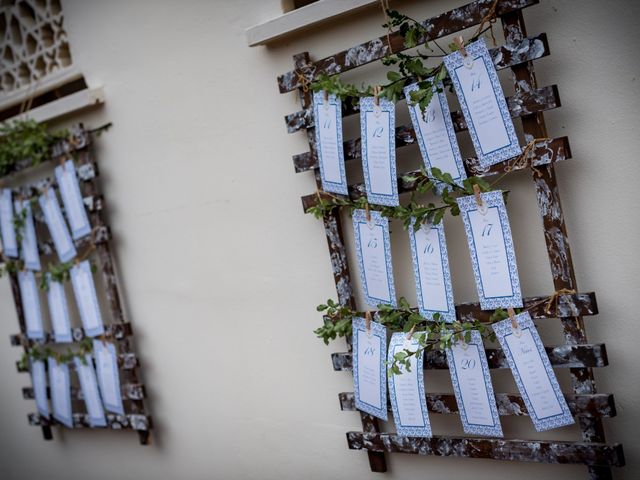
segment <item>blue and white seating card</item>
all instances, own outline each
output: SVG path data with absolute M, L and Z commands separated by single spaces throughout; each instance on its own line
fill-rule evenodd
M 406 86 L 404 91 L 412 122 L 422 157 L 426 168 L 430 170 L 435 167 L 445 173 L 449 173 L 455 182 L 461 185 L 463 180 L 467 178 L 445 93 L 442 91 L 442 83 L 432 84 L 434 93 L 425 111 L 421 111 L 418 103 L 412 103 L 410 93 L 418 89 L 417 83 Z M 444 186 L 441 182 L 436 182 L 437 191 L 441 192 Z M 433 78 L 427 80 L 433 82 Z
M 499 437 L 503 436 L 487 360 L 481 335 L 478 331 L 472 329 L 470 343 L 465 343 L 458 341 L 446 350 L 447 359 L 454 391 L 465 433 L 486 436 Z
M 18 247 L 14 224 L 14 216 L 12 196 L 12 191 L 9 189 L 0 189 L 0 231 L 2 238 L 2 244 L 4 255 L 8 257 L 18 257 Z
M 473 271 L 482 310 L 511 307 L 522 307 L 522 302 L 520 285 L 513 242 L 506 209 L 501 191 L 493 191 L 481 194 L 482 206 L 477 205 L 475 196 L 458 197 L 457 201 L 463 221 L 470 251 Z
M 374 97 L 362 97 L 360 103 L 361 141 L 363 169 L 368 202 L 372 204 L 391 206 L 399 206 L 399 201 L 397 181 L 395 150 L 395 104 L 389 100 L 380 98 L 377 106 Z
M 108 411 L 119 414 L 124 415 L 124 409 L 121 395 L 117 356 L 115 346 L 111 343 L 98 340 L 94 340 L 93 345 L 98 382 L 104 407 Z
M 104 334 L 104 327 L 97 296 L 90 264 L 88 260 L 84 260 L 71 268 L 70 272 L 73 290 L 83 326 L 86 335 L 92 337 Z
M 74 357 L 75 368 L 78 376 L 82 393 L 86 408 L 90 426 L 95 427 L 102 427 L 106 426 L 106 421 L 105 414 L 100 395 L 96 376 L 91 355 L 86 354 L 84 358 L 84 362 L 78 357 Z
M 426 403 L 423 368 L 423 355 L 414 355 L 409 357 L 410 367 L 409 371 L 402 365 L 400 366 L 401 374 L 389 374 L 388 380 L 389 392 L 395 425 L 398 435 L 430 438 L 432 434 Z M 419 349 L 419 344 L 415 337 L 406 340 L 407 333 L 397 332 L 392 335 L 389 347 L 387 364 L 392 364 L 396 353 L 404 352 L 406 350 L 414 352 Z
M 355 401 L 356 408 L 384 420 L 388 419 L 387 404 L 387 389 L 385 359 L 387 340 L 386 328 L 381 324 L 371 321 L 369 332 L 366 328 L 366 320 L 356 316 L 352 321 L 353 343 L 353 366 Z
M 26 334 L 29 339 L 44 339 L 44 332 L 42 314 L 40 305 L 39 292 L 33 271 L 28 270 L 18 271 L 18 282 L 20 293 L 22 308 L 26 326 Z
M 75 240 L 87 235 L 91 232 L 91 228 L 85 208 L 79 186 L 74 164 L 72 160 L 67 160 L 63 165 L 57 166 L 54 170 L 57 181 L 64 206 L 67 219 L 70 226 L 72 237 Z
M 366 303 L 370 306 L 374 307 L 380 304 L 396 305 L 396 299 L 391 257 L 389 225 L 388 219 L 384 217 L 377 211 L 370 211 L 370 221 L 367 220 L 365 210 L 356 209 L 353 213 L 353 221 L 354 233 L 360 276 L 364 291 Z
M 435 313 L 439 314 L 441 319 L 450 322 L 455 321 L 456 316 L 445 234 L 442 220 L 438 225 L 424 224 L 415 229 L 415 221 L 412 221 L 412 225 L 409 229 L 409 234 L 419 310 L 421 315 L 426 318 L 432 320 Z
M 48 286 L 47 298 L 50 316 L 53 329 L 55 342 L 61 343 L 73 341 L 70 323 L 70 319 L 68 307 L 64 285 L 60 282 L 54 281 L 49 273 L 46 273 Z
M 39 198 L 39 203 L 42 211 L 60 261 L 67 262 L 76 256 L 76 251 L 60 208 L 57 197 L 53 188 L 47 188 L 43 194 Z
M 313 104 L 315 123 L 315 132 L 322 187 L 324 191 L 347 195 L 348 191 L 344 160 L 342 124 L 342 113 L 341 100 L 333 94 L 327 94 L 323 91 L 313 93 Z
M 573 424 L 574 420 L 559 385 L 540 337 L 529 313 L 525 311 L 515 316 L 518 328 L 514 329 L 510 318 L 493 324 L 492 327 L 508 361 L 511 370 L 530 417 L 537 431 L 543 431 L 568 425 Z
M 49 380 L 53 417 L 58 421 L 68 427 L 73 429 L 73 421 L 71 399 L 71 389 L 69 370 L 68 364 L 64 363 L 58 363 L 54 357 L 48 357 Z
M 40 256 L 39 254 L 31 205 L 28 200 L 16 200 L 14 203 L 16 215 L 24 215 L 24 225 L 21 242 L 21 254 L 26 269 L 37 271 L 41 270 Z
M 49 405 L 47 397 L 47 386 L 45 364 L 43 360 L 31 360 L 30 364 L 31 366 L 31 374 L 33 387 L 37 410 L 42 417 L 49 417 Z
M 444 63 L 451 78 L 481 166 L 485 168 L 520 154 L 522 150 L 519 143 L 501 85 L 490 54 L 483 38 L 466 46 L 466 56 L 458 51 L 444 57 Z

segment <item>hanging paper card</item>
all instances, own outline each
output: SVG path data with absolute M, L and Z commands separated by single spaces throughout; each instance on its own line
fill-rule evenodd
M 48 288 L 47 297 L 50 315 L 54 333 L 55 342 L 73 342 L 70 324 L 70 320 L 65 290 L 63 284 L 52 279 L 50 274 L 46 273 L 47 277 Z
M 31 374 L 34 393 L 37 409 L 40 415 L 47 418 L 49 415 L 49 406 L 47 396 L 47 387 L 45 365 L 44 361 L 40 360 L 31 360 Z
M 31 206 L 30 202 L 26 200 L 16 200 L 14 203 L 16 215 L 20 216 L 23 220 L 22 237 L 21 241 L 22 257 L 26 269 L 37 271 L 41 270 L 40 257 L 38 250 L 36 235 Z
M 74 362 L 87 412 L 89 423 L 91 427 L 102 427 L 106 426 L 106 422 L 104 410 L 98 388 L 97 380 L 91 355 L 86 354 L 83 360 L 78 357 L 74 357 Z
M 124 411 L 120 389 L 120 384 L 117 360 L 117 356 L 115 346 L 111 343 L 94 340 L 93 343 L 94 354 L 96 362 L 97 377 L 102 399 L 105 409 L 111 412 L 124 415 Z
M 525 403 L 530 417 L 537 431 L 543 431 L 568 425 L 573 424 L 574 420 L 559 385 L 541 339 L 529 313 L 525 311 L 515 316 L 515 320 L 518 328 L 514 329 L 510 318 L 493 324 L 492 327 L 504 352 L 517 385 Z
M 23 271 L 18 271 L 18 281 L 22 306 L 27 332 L 28 339 L 44 339 L 44 332 L 42 316 L 40 304 L 39 293 L 34 274 L 31 270 L 25 270 Z
M 73 429 L 73 422 L 71 400 L 69 368 L 66 363 L 58 363 L 55 358 L 49 356 L 48 360 L 49 378 L 53 416 L 56 420 L 68 427 Z
M 427 409 L 424 383 L 423 364 L 423 355 L 409 357 L 410 371 L 400 365 L 401 374 L 390 374 L 388 378 L 389 392 L 395 425 L 398 434 L 403 436 L 424 437 L 431 437 L 432 433 Z M 407 341 L 405 333 L 394 333 L 391 338 L 388 353 L 388 364 L 393 363 L 395 355 L 406 350 L 414 352 L 420 347 L 415 337 Z
M 404 92 L 417 139 L 426 169 L 437 168 L 444 173 L 449 173 L 455 182 L 461 185 L 463 180 L 467 178 L 452 121 L 445 93 L 442 90 L 442 83 L 440 82 L 432 86 L 434 92 L 431 100 L 425 111 L 421 111 L 418 103 L 412 103 L 410 95 L 412 91 L 418 90 L 418 84 L 414 83 L 404 88 Z M 436 182 L 437 191 L 441 192 L 444 186 L 441 182 Z M 429 78 L 428 82 L 433 82 L 433 78 Z
M 70 272 L 71 276 L 72 285 L 84 330 L 87 336 L 93 337 L 104 334 L 104 327 L 90 265 L 89 261 L 85 260 L 72 267 Z
M 323 191 L 341 194 L 348 194 L 347 182 L 344 161 L 342 125 L 342 109 L 340 99 L 333 94 L 325 95 L 324 91 L 314 92 L 313 101 L 316 143 Z
M 415 230 L 415 220 L 412 220 L 412 225 L 409 229 L 409 235 L 412 255 L 414 275 L 417 289 L 418 305 L 421 316 L 432 320 L 435 313 L 439 314 L 441 319 L 450 322 L 455 321 L 456 316 L 444 229 L 442 221 L 437 225 L 423 224 Z
M 355 241 L 361 281 L 364 289 L 366 303 L 374 307 L 380 304 L 396 305 L 395 290 L 391 260 L 390 239 L 388 220 L 376 211 L 370 211 L 370 221 L 367 221 L 365 210 L 353 210 L 353 221 Z
M 353 340 L 353 365 L 355 400 L 356 408 L 384 420 L 388 419 L 387 404 L 387 390 L 385 360 L 385 351 L 387 342 L 386 329 L 382 324 L 371 321 L 369 331 L 367 331 L 365 318 L 354 318 L 352 322 Z
M 360 103 L 361 139 L 363 168 L 367 195 L 367 200 L 372 204 L 391 206 L 399 205 L 397 182 L 395 151 L 395 104 L 387 99 L 380 98 L 377 106 L 373 97 L 362 97 Z
M 481 166 L 485 168 L 520 154 L 522 150 L 517 137 L 506 101 L 490 54 L 483 38 L 475 42 L 465 46 L 466 57 L 459 50 L 443 58 L 444 62 L 455 89 Z
M 44 216 L 57 253 L 60 261 L 67 262 L 76 256 L 76 250 L 71 238 L 60 208 L 56 195 L 53 188 L 48 188 L 43 195 L 39 196 L 39 203 Z
M 12 197 L 12 191 L 9 189 L 0 189 L 0 232 L 2 236 L 2 245 L 4 254 L 8 257 L 18 257 L 18 248 L 14 224 L 14 217 Z
M 71 232 L 73 239 L 78 239 L 91 233 L 91 228 L 80 191 L 74 164 L 72 160 L 68 160 L 63 164 L 55 168 L 55 174 L 64 206 L 67 219 L 70 226 Z
M 458 341 L 446 350 L 447 360 L 463 427 L 465 433 L 486 436 L 503 437 L 502 431 L 487 360 L 481 335 L 478 331 L 472 329 L 470 343 L 465 343 Z
M 484 310 L 502 307 L 522 307 L 522 301 L 514 248 L 506 209 L 501 190 L 481 194 L 482 206 L 478 206 L 475 196 L 459 197 L 457 200 L 464 224 L 471 255 L 472 265 L 481 307 Z

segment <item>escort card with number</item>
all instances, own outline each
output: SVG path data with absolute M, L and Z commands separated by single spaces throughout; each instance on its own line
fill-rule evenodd
M 414 83 L 404 88 L 404 92 L 420 150 L 426 168 L 430 170 L 435 167 L 445 173 L 449 173 L 457 184 L 462 185 L 462 181 L 467 178 L 459 148 L 445 93 L 442 90 L 442 83 L 432 84 L 433 96 L 425 111 L 421 111 L 418 103 L 412 103 L 410 95 L 412 91 L 418 90 L 418 84 Z M 444 186 L 441 182 L 436 182 L 437 191 L 441 192 Z M 427 80 L 432 82 L 433 78 Z
M 456 315 L 445 235 L 442 220 L 438 225 L 424 224 L 414 229 L 415 221 L 412 221 L 412 225 L 409 229 L 409 234 L 414 274 L 417 290 L 418 307 L 421 315 L 426 318 L 432 320 L 435 313 L 439 314 L 441 319 L 450 322 L 455 321 Z
M 28 339 L 44 339 L 44 332 L 42 314 L 40 303 L 39 292 L 33 271 L 28 270 L 18 271 L 18 281 L 22 306 L 27 332 Z
M 342 125 L 342 113 L 341 100 L 333 94 L 326 95 L 325 91 L 314 92 L 313 104 L 315 123 L 315 131 L 318 159 L 320 170 L 323 191 L 347 195 L 348 191 L 344 160 Z
M 515 316 L 517 328 L 513 328 L 511 318 L 493 324 L 492 327 L 503 350 L 530 417 L 537 431 L 543 431 L 568 425 L 573 424 L 574 420 L 559 385 L 541 339 L 529 313 L 525 311 Z
M 26 269 L 37 271 L 41 270 L 40 256 L 39 254 L 31 205 L 28 200 L 16 200 L 14 203 L 16 214 L 21 216 L 24 220 L 21 243 L 21 253 Z
M 76 256 L 76 250 L 70 235 L 65 221 L 62 214 L 58 200 L 53 188 L 49 187 L 44 194 L 39 197 L 39 203 L 42 211 L 60 261 L 67 262 Z
M 54 334 L 54 341 L 60 343 L 73 341 L 72 336 L 68 307 L 64 285 L 60 282 L 54 281 L 49 273 L 46 273 L 48 286 L 47 298 L 50 316 Z
M 478 331 L 472 329 L 470 343 L 456 342 L 446 350 L 447 359 L 454 391 L 465 433 L 486 436 L 503 437 L 502 431 L 487 360 L 481 335 Z
M 474 276 L 482 310 L 511 307 L 522 307 L 522 302 L 519 279 L 512 236 L 506 209 L 501 190 L 481 194 L 482 203 L 479 207 L 475 196 L 465 196 L 457 199 L 464 225 L 470 251 Z
M 73 429 L 73 423 L 71 399 L 71 390 L 69 370 L 68 364 L 64 363 L 58 363 L 54 357 L 48 357 L 49 380 L 53 417 L 58 421 L 68 427 Z
M 410 371 L 400 365 L 401 374 L 390 374 L 388 379 L 389 391 L 395 426 L 398 434 L 403 436 L 424 437 L 431 437 L 432 433 L 427 409 L 424 383 L 423 364 L 423 355 L 414 355 L 409 357 Z M 406 339 L 407 334 L 399 332 L 392 335 L 389 347 L 387 363 L 391 365 L 396 354 L 407 350 L 414 352 L 420 347 L 415 335 L 409 340 Z
M 2 238 L 3 254 L 8 257 L 18 257 L 18 247 L 14 224 L 14 216 L 12 196 L 12 191 L 9 189 L 0 189 L 0 231 Z
M 522 150 L 519 143 L 501 85 L 490 54 L 483 38 L 466 46 L 466 56 L 459 50 L 443 58 L 444 62 L 453 83 L 481 167 L 490 166 L 520 154 Z
M 391 257 L 389 225 L 388 220 L 376 211 L 370 211 L 370 220 L 367 220 L 367 213 L 363 210 L 354 210 L 353 219 L 354 233 L 360 276 L 364 291 L 366 303 L 370 306 L 374 307 L 380 304 L 396 305 L 396 299 Z
M 366 320 L 357 316 L 352 322 L 353 340 L 353 366 L 355 401 L 356 408 L 384 420 L 388 419 L 387 404 L 387 389 L 385 359 L 387 340 L 386 328 L 379 323 L 371 321 L 369 330 L 366 329 Z
M 42 417 L 49 417 L 49 405 L 47 397 L 47 385 L 45 363 L 41 360 L 31 360 L 31 374 L 33 387 L 37 410 Z
M 395 151 L 395 104 L 390 100 L 379 98 L 377 106 L 374 97 L 363 97 L 360 101 L 361 141 L 363 169 L 368 203 L 390 206 L 399 206 Z
M 98 382 L 103 402 L 105 409 L 111 412 L 119 414 L 124 414 L 123 404 L 120 389 L 119 373 L 115 346 L 111 343 L 98 340 L 94 340 L 93 344 Z
M 78 239 L 91 233 L 91 228 L 80 191 L 74 164 L 72 160 L 67 160 L 64 164 L 56 167 L 54 171 L 60 191 L 67 219 L 69 223 L 73 239 Z
M 93 358 L 88 354 L 84 356 L 84 361 L 78 357 L 74 357 L 74 361 L 76 372 L 78 376 L 82 393 L 86 408 L 90 426 L 95 427 L 102 427 L 106 426 L 106 420 L 103 406 L 98 388 L 97 380 L 93 364 Z
M 104 333 L 104 327 L 97 296 L 90 264 L 88 260 L 84 260 L 78 264 L 73 266 L 70 271 L 73 290 L 83 327 L 87 336 L 95 337 Z

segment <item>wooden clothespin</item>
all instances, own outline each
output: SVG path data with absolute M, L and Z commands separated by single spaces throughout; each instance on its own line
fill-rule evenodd
M 381 91 L 381 87 L 379 86 L 375 86 L 373 90 L 374 96 L 374 104 L 377 106 L 379 106 L 379 101 L 380 103 L 379 96 Z
M 366 311 L 365 316 L 365 328 L 367 333 L 370 333 L 371 331 L 371 315 L 370 311 Z
M 462 36 L 457 36 L 453 38 L 453 42 L 455 43 L 459 50 L 462 56 L 465 57 L 468 55 L 464 46 L 464 40 Z
M 414 324 L 408 333 L 407 332 L 406 339 L 408 341 L 410 341 L 414 333 L 416 326 L 416 324 Z
M 325 103 L 329 101 L 329 94 L 327 90 L 323 90 L 324 97 L 324 101 Z
M 508 307 L 507 311 L 510 319 L 511 321 L 512 328 L 515 330 L 518 330 L 519 326 L 518 327 L 517 321 L 515 317 L 515 312 L 513 308 L 512 307 Z
M 371 217 L 369 203 L 367 202 L 365 206 L 365 217 L 367 222 L 371 222 Z
M 483 203 L 483 200 L 482 200 L 480 187 L 476 184 L 474 184 L 473 187 L 476 202 L 478 206 L 478 207 L 482 207 Z

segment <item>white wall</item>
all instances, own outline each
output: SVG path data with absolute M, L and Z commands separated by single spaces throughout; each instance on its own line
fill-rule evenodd
M 39 429 L 27 426 L 25 414 L 36 407 L 19 393 L 29 378 L 14 371 L 19 350 L 8 345 L 8 336 L 18 329 L 7 280 L 0 281 L 0 379 L 0 476 L 4 479 L 267 479 L 384 478 L 369 472 L 366 454 L 346 449 L 345 431 L 360 429 L 357 413 L 339 411 L 337 393 L 351 390 L 351 375 L 332 371 L 329 353 L 343 349 L 343 343 L 326 348 L 311 332 L 321 322 L 314 306 L 335 294 L 321 222 L 302 214 L 299 197 L 315 190 L 312 174 L 294 174 L 290 155 L 306 151 L 305 135 L 287 135 L 282 116 L 298 109 L 296 94 L 279 95 L 275 78 L 292 67 L 291 55 L 307 49 L 316 59 L 381 34 L 382 14 L 376 9 L 267 48 L 247 48 L 243 29 L 278 14 L 280 1 L 62 1 L 74 60 L 92 85 L 104 84 L 108 103 L 103 109 L 70 119 L 95 126 L 111 120 L 115 126 L 96 142 L 127 312 L 133 323 L 156 428 L 151 446 L 139 446 L 134 432 L 55 431 L 55 442 L 43 442 Z M 614 473 L 618 479 L 636 478 L 640 470 L 640 447 L 636 431 L 640 415 L 637 367 L 638 218 L 630 207 L 639 201 L 635 152 L 640 150 L 635 124 L 638 108 L 638 32 L 632 22 L 640 12 L 634 2 L 565 2 L 546 0 L 525 12 L 530 34 L 547 31 L 553 55 L 536 63 L 540 85 L 559 84 L 563 107 L 546 115 L 551 136 L 569 135 L 574 158 L 557 167 L 580 291 L 596 291 L 601 315 L 586 319 L 590 341 L 606 343 L 611 366 L 596 372 L 600 391 L 615 393 L 619 417 L 606 420 L 609 441 L 623 442 L 629 466 Z M 388 478 L 520 479 L 586 478 L 585 467 L 390 455 Z M 503 186 L 512 190 L 509 206 L 525 295 L 546 295 L 553 290 L 531 181 L 526 174 L 515 174 Z M 458 218 L 447 221 L 457 300 L 476 298 Z M 399 294 L 414 298 L 404 233 L 395 225 L 393 242 Z M 505 432 L 523 438 L 577 438 L 573 429 L 535 435 L 527 418 L 504 419 Z M 399 7 L 424 18 L 464 3 L 440 0 L 428 2 L 396 2 Z M 460 432 L 457 419 L 431 416 L 438 434 Z M 545 339 L 561 339 L 556 321 L 541 322 Z M 427 378 L 432 389 L 449 388 L 444 371 Z M 507 371 L 494 374 L 498 385 L 514 390 Z M 412 148 L 402 154 L 401 162 L 414 162 L 418 151 Z M 380 76 L 379 66 L 363 73 Z

